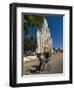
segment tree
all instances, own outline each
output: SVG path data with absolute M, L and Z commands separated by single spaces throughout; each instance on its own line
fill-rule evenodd
M 43 16 L 29 15 L 24 15 L 24 32 L 26 36 L 28 33 L 29 26 L 30 27 L 34 26 L 38 28 L 42 28 L 41 27 L 44 22 L 44 17 Z M 33 51 L 32 50 L 34 51 L 36 48 L 36 42 L 35 42 L 31 39 L 26 38 L 25 36 L 24 39 L 24 53 L 25 53 L 29 52 L 27 51 L 29 50 Z M 26 51 L 27 52 L 25 52 L 25 51 Z
M 24 15 L 24 28 L 25 34 L 28 34 L 28 31 L 29 27 L 33 26 L 37 26 L 35 27 L 40 28 L 44 22 L 44 17 L 42 16 L 37 16 L 33 15 L 27 16 L 29 15 Z

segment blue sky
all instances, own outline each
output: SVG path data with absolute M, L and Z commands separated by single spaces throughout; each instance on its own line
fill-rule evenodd
M 63 16 L 57 15 L 53 15 L 55 16 L 51 15 L 49 16 L 44 16 L 47 20 L 49 29 L 50 29 L 51 36 L 53 41 L 53 47 L 58 48 L 63 48 Z M 29 30 L 29 32 L 27 36 L 30 38 L 37 30 L 37 28 L 35 27 L 30 27 Z
M 61 15 L 62 16 L 58 15 L 60 16 L 56 15 L 54 16 L 45 16 L 45 17 L 47 20 L 49 29 L 50 29 L 52 40 L 53 38 L 53 47 L 59 48 L 63 48 L 63 16 Z

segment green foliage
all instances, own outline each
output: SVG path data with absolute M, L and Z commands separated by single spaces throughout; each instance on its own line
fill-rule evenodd
M 25 38 L 24 41 L 24 48 L 27 49 L 35 49 L 36 47 L 36 43 L 31 40 L 27 38 Z
M 28 28 L 32 26 L 38 26 L 36 27 L 40 28 L 44 22 L 44 17 L 42 16 L 37 16 L 33 15 L 27 16 L 29 15 L 24 15 L 24 26 L 25 34 L 29 33 L 28 32 Z
M 40 28 L 44 22 L 44 17 L 42 16 L 38 16 L 32 15 L 28 16 L 30 15 L 24 15 L 24 31 L 26 36 L 28 33 L 28 31 L 29 27 L 36 26 L 38 28 Z M 28 52 L 28 48 L 30 51 L 31 49 L 35 50 L 36 48 L 36 42 L 29 39 L 25 37 L 24 40 L 24 50 L 27 50 Z

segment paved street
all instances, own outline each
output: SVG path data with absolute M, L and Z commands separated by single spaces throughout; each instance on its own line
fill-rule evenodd
M 59 60 L 54 60 L 51 64 L 51 68 L 50 73 L 62 73 L 63 71 L 63 58 L 61 56 Z
M 50 65 L 51 67 L 50 71 L 46 70 L 45 70 L 39 73 L 45 74 L 43 73 L 48 74 L 46 73 L 50 74 L 61 73 L 63 72 L 63 56 L 61 54 L 60 57 L 55 59 L 55 60 L 50 61 Z
M 57 53 L 52 56 L 52 60 L 49 62 L 50 66 L 49 65 L 50 69 L 48 72 L 48 69 L 42 70 L 40 72 L 30 73 L 28 74 L 40 74 L 38 73 L 43 74 L 49 74 L 62 73 L 63 71 L 63 57 L 62 53 Z M 30 63 L 30 60 L 27 64 L 26 62 L 24 66 L 27 66 L 29 69 L 33 67 L 30 66 L 36 65 L 40 62 L 37 60 L 32 61 Z M 27 67 L 23 68 L 26 69 L 26 68 Z

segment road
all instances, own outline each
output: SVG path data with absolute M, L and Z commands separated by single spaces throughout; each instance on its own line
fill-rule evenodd
M 49 73 L 62 73 L 63 71 L 63 58 L 62 57 L 58 60 L 53 60 L 55 61 L 51 63 L 51 69 Z
M 51 61 L 49 63 L 51 68 L 49 72 L 48 69 L 40 70 L 40 72 L 36 72 L 32 73 L 29 72 L 28 74 L 50 74 L 63 73 L 63 54 L 61 53 L 55 53 L 57 54 L 53 54 Z M 24 62 L 24 66 L 23 73 L 24 75 L 27 70 L 28 72 L 28 69 L 31 69 L 33 65 L 34 66 L 38 64 L 39 64 L 39 60 L 29 60 L 31 61 L 27 60 L 29 61 Z M 30 56 L 29 58 L 31 58 Z M 34 58 L 35 58 L 35 57 L 34 56 Z M 46 67 L 45 66 L 45 68 L 46 68 Z
M 51 68 L 50 71 L 44 70 L 46 71 L 40 72 L 42 73 L 46 73 L 50 74 L 61 73 L 63 72 L 63 56 L 61 54 L 59 58 L 55 58 L 55 60 L 52 60 L 50 63 Z

